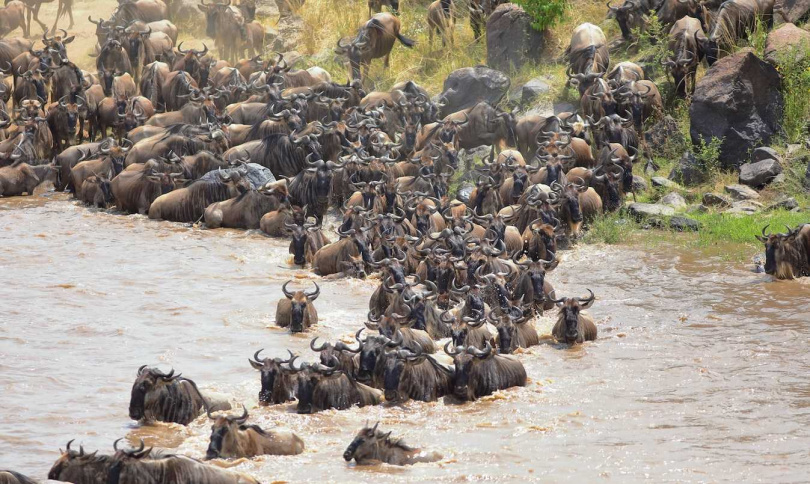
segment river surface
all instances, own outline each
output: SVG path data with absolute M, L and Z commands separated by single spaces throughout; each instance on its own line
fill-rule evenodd
M 669 248 L 646 251 L 623 247 L 582 247 L 567 253 L 551 279 L 559 294 L 587 296 L 586 287 L 598 295 L 591 312 L 598 322 L 599 340 L 571 350 L 546 343 L 520 355 L 530 378 L 529 385 L 464 405 L 413 403 L 298 416 L 292 406 L 256 408 L 259 376 L 246 360 L 261 347 L 266 355 L 283 356 L 288 348 L 311 358 L 307 343 L 315 334 L 332 340 L 352 334 L 364 321 L 369 297 L 377 281 L 324 280 L 289 266 L 288 243 L 253 232 L 210 230 L 87 209 L 59 195 L 0 200 L 0 383 L 0 469 L 9 468 L 43 479 L 68 439 L 109 454 L 113 440 L 125 436 L 201 458 L 207 445 L 210 424 L 202 417 L 187 428 L 174 425 L 138 428 L 127 416 L 130 388 L 140 364 L 176 369 L 202 386 L 248 406 L 253 424 L 292 429 L 304 439 L 308 450 L 299 456 L 258 458 L 235 467 L 265 482 L 517 482 L 807 482 L 810 469 L 810 282 L 778 282 L 720 258 Z M 349 466 L 341 454 L 363 423 L 377 421 L 410 444 L 444 454 L 444 461 L 405 468 Z M 292 277 L 304 287 L 317 279 L 323 291 L 316 303 L 322 322 L 307 334 L 292 336 L 272 325 L 281 284 Z M 541 333 L 549 331 L 550 319 L 537 321 Z

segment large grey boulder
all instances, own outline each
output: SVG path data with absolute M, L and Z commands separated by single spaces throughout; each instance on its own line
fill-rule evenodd
M 785 22 L 794 23 L 803 18 L 810 10 L 810 0 L 775 0 L 773 9 L 774 19 L 776 23 L 781 23 Z
M 768 159 L 761 161 L 742 165 L 740 169 L 739 182 L 750 187 L 759 188 L 773 181 L 776 176 L 782 173 L 783 169 L 779 161 L 772 159 Z
M 748 157 L 748 153 L 758 146 L 769 143 L 772 137 L 780 133 L 783 108 L 780 76 L 774 67 L 760 59 L 748 48 L 717 61 L 697 84 L 690 110 L 690 132 L 693 144 L 699 145 L 701 140 L 708 144 L 715 138 L 722 139 L 719 160 L 724 169 L 738 168 Z
M 720 194 L 711 192 L 703 194 L 702 203 L 703 205 L 709 207 L 727 207 L 732 206 L 733 200 L 727 196 Z
M 500 102 L 510 87 L 510 79 L 500 71 L 481 66 L 456 69 L 445 79 L 443 91 L 438 98 L 445 103 L 441 110 L 441 117 L 473 106 L 480 102 L 485 101 L 494 106 Z
M 267 168 L 261 165 L 254 163 L 248 163 L 232 168 L 223 169 L 222 173 L 229 174 L 236 172 L 247 179 L 250 183 L 253 189 L 257 189 L 266 184 L 271 182 L 275 182 L 276 180 L 271 171 Z M 215 170 L 203 175 L 201 179 L 210 181 L 217 180 L 219 176 L 219 172 Z
M 633 203 L 628 208 L 629 213 L 638 219 L 642 219 L 650 217 L 671 216 L 675 215 L 675 211 L 672 207 L 658 204 L 638 203 Z
M 743 185 L 735 184 L 730 185 L 726 185 L 724 188 L 727 193 L 734 199 L 739 201 L 744 200 L 752 200 L 760 198 L 759 193 L 749 187 Z
M 549 92 L 551 87 L 545 82 L 539 78 L 534 78 L 522 86 L 521 91 L 521 105 L 525 107 L 529 105 L 540 96 Z
M 487 52 L 487 66 L 506 71 L 513 69 L 517 70 L 527 63 L 538 61 L 544 45 L 544 39 L 542 34 L 531 27 L 532 19 L 520 6 L 510 3 L 498 5 L 489 17 L 486 28 Z
M 296 15 L 288 15 L 280 18 L 276 28 L 277 34 L 271 45 L 273 50 L 277 52 L 286 52 L 294 50 L 300 46 L 304 33 L 305 25 L 302 18 Z
M 685 186 L 691 186 L 698 185 L 704 182 L 706 178 L 703 170 L 693 153 L 686 151 L 672 169 L 668 178 Z

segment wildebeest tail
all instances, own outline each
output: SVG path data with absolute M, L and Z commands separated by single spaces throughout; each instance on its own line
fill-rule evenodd
M 408 38 L 404 36 L 399 33 L 396 33 L 396 36 L 399 41 L 405 46 L 409 48 L 412 48 L 416 43 L 416 41 Z

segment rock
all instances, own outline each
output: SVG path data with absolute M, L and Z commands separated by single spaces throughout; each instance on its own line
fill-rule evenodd
M 639 220 L 650 217 L 665 216 L 671 216 L 675 215 L 675 210 L 671 207 L 659 204 L 637 203 L 632 203 L 628 209 L 630 214 Z
M 776 23 L 788 22 L 795 23 L 804 17 L 810 10 L 810 0 L 775 0 L 773 9 L 774 19 Z
M 633 184 L 632 184 L 634 192 L 642 192 L 647 191 L 649 187 L 647 181 L 642 177 L 638 175 L 633 175 Z
M 469 204 L 469 199 L 472 192 L 475 188 L 474 184 L 467 182 L 460 184 L 456 198 L 460 201 L 465 204 Z
M 757 212 L 763 208 L 763 205 L 757 202 L 750 200 L 741 200 L 733 203 L 731 208 L 724 213 L 733 214 L 752 214 Z
M 671 171 L 668 178 L 685 186 L 692 186 L 700 184 L 705 181 L 705 175 L 693 153 L 689 152 L 685 152 L 678 162 Z
M 678 124 L 671 116 L 667 115 L 647 130 L 644 135 L 644 138 L 650 148 L 654 152 L 659 152 L 663 150 L 666 145 L 674 143 L 684 145 L 686 140 L 678 128 Z
M 804 181 L 804 185 L 807 190 L 810 190 L 810 157 L 805 157 L 804 162 L 808 164 L 807 165 Z
M 556 115 L 562 113 L 566 113 L 564 112 L 571 113 L 576 112 L 578 108 L 572 104 L 565 102 L 561 102 L 553 104 L 553 113 Z
M 273 0 L 256 0 L 256 17 L 261 18 L 272 18 L 275 20 L 279 15 L 279 8 Z
M 751 188 L 747 186 L 736 184 L 726 185 L 724 188 L 726 192 L 730 194 L 733 199 L 738 200 L 750 200 L 757 199 L 761 196 L 756 191 Z
M 806 49 L 801 47 L 810 45 L 810 32 L 797 27 L 791 23 L 787 23 L 775 29 L 770 32 L 766 39 L 764 54 L 767 61 L 776 65 L 781 57 L 787 55 L 793 55 L 796 61 L 800 61 L 804 58 Z
M 675 188 L 679 188 L 678 184 L 664 177 L 657 176 L 651 178 L 652 185 L 655 187 Z
M 460 68 L 452 72 L 444 82 L 443 93 L 438 97 L 446 103 L 442 108 L 441 118 L 450 114 L 473 106 L 481 101 L 485 101 L 492 105 L 497 105 L 509 89 L 510 81 L 508 77 L 501 72 L 482 66 Z
M 779 74 L 774 67 L 758 58 L 750 49 L 744 49 L 717 61 L 697 84 L 690 110 L 690 133 L 693 144 L 698 145 L 701 139 L 708 144 L 713 138 L 722 139 L 719 158 L 722 167 L 726 169 L 736 168 L 748 157 L 748 153 L 756 147 L 770 142 L 771 137 L 780 133 L 783 108 L 783 98 L 780 90 L 781 84 Z
M 726 196 L 721 194 L 713 193 L 707 193 L 703 195 L 702 204 L 708 207 L 730 207 L 734 201 Z
M 768 147 L 758 147 L 752 152 L 751 157 L 751 162 L 753 163 L 762 161 L 767 160 L 775 160 L 781 163 L 782 159 L 780 155 L 772 148 Z
M 739 182 L 750 187 L 759 188 L 771 182 L 777 175 L 782 173 L 782 166 L 778 161 L 771 159 L 766 160 L 740 166 Z
M 794 197 L 790 197 L 775 203 L 767 207 L 765 211 L 771 211 L 781 209 L 789 211 L 793 210 L 799 207 L 798 201 Z
M 550 91 L 550 86 L 539 78 L 535 78 L 522 86 L 521 91 L 521 106 L 529 106 L 537 97 Z
M 507 71 L 521 69 L 526 63 L 539 61 L 539 57 L 544 47 L 544 39 L 542 34 L 531 27 L 532 19 L 520 6 L 510 3 L 505 3 L 497 6 L 488 18 L 486 26 L 487 65 L 493 68 Z
M 687 206 L 686 200 L 677 192 L 672 192 L 662 198 L 659 202 L 661 204 L 670 206 L 677 210 L 686 208 Z
M 645 169 L 644 170 L 646 175 L 650 176 L 654 175 L 660 168 L 652 159 L 648 159 L 645 165 Z
M 235 171 L 244 177 L 246 177 L 254 189 L 257 189 L 267 183 L 276 181 L 276 180 L 271 171 L 267 168 L 261 165 L 254 163 L 248 163 L 234 168 L 222 169 L 224 173 L 229 174 Z M 217 180 L 219 175 L 217 171 L 212 171 L 202 176 L 201 179 L 208 180 Z
M 699 222 L 693 219 L 681 216 L 675 216 L 670 219 L 670 227 L 674 230 L 682 232 L 687 231 L 698 231 L 700 227 Z
M 301 43 L 305 26 L 302 18 L 296 15 L 288 15 L 281 18 L 276 26 L 277 34 L 271 45 L 272 50 L 279 52 L 283 52 L 292 51 L 299 47 Z
M 771 182 L 772 185 L 779 185 L 785 182 L 786 178 L 785 174 L 784 173 L 780 173 L 776 177 L 775 176 Z

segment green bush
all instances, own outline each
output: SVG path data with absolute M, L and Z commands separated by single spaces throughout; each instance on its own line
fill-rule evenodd
M 541 32 L 548 28 L 552 27 L 565 17 L 567 5 L 566 0 L 514 0 L 514 3 L 522 7 L 532 19 L 532 27 L 536 30 Z
M 799 45 L 779 55 L 777 61 L 777 68 L 782 78 L 782 89 L 784 101 L 783 128 L 787 142 L 792 143 L 800 142 L 806 132 L 808 120 L 810 116 L 810 69 L 810 48 L 806 45 Z M 803 53 L 798 50 L 803 48 Z
M 707 144 L 701 136 L 700 141 L 700 145 L 695 147 L 695 157 L 704 173 L 711 176 L 718 174 L 720 170 L 719 156 L 723 138 L 712 138 Z

